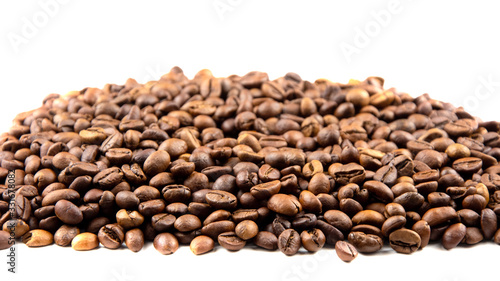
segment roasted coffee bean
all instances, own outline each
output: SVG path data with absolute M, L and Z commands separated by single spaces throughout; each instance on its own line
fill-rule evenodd
M 217 238 L 219 234 L 226 232 L 231 232 L 235 230 L 235 223 L 231 221 L 227 220 L 219 220 L 221 221 L 217 221 L 211 222 L 202 227 L 201 232 L 203 234 L 211 237 L 215 240 Z
M 97 248 L 99 245 L 99 241 L 97 235 L 93 233 L 87 232 L 76 235 L 71 242 L 71 245 L 74 250 L 81 251 L 91 250 Z
M 254 237 L 253 242 L 256 245 L 262 248 L 273 251 L 274 250 L 278 249 L 278 241 L 276 235 L 275 236 L 272 232 L 264 231 L 259 231 L 257 235 Z
M 175 252 L 179 244 L 189 244 L 196 255 L 212 250 L 215 238 L 224 248 L 240 250 L 249 241 L 269 250 L 279 248 L 287 254 L 294 254 L 302 244 L 307 251 L 318 251 L 324 243 L 335 245 L 340 258 L 350 262 L 358 253 L 378 251 L 386 240 L 398 252 L 409 253 L 426 246 L 430 240 L 441 240 L 445 248 L 493 239 L 500 244 L 497 222 L 500 209 L 499 122 L 482 122 L 465 111 L 423 95 L 416 98 L 383 87 L 384 81 L 380 76 L 345 84 L 319 80 L 312 83 L 293 73 L 271 81 L 266 73 L 254 71 L 240 77 L 215 78 L 209 70 L 202 70 L 189 80 L 179 67 L 175 67 L 161 79 L 141 84 L 130 78 L 124 85 L 107 84 L 103 89 L 91 88 L 73 92 L 63 98 L 50 94 L 43 102 L 43 107 L 17 116 L 12 127 L 0 141 L 0 178 L 5 182 L 0 188 L 1 249 L 8 246 L 8 231 L 15 226 L 14 237 L 24 236 L 34 246 L 50 244 L 52 239 L 59 245 L 72 245 L 79 251 L 98 247 L 117 248 L 124 242 L 133 252 L 142 249 L 145 240 L 154 240 L 154 247 L 164 254 Z M 9 202 L 13 202 L 13 212 L 9 212 Z M 56 234 L 51 239 L 44 231 Z M 14 195 L 8 189 L 14 183 Z M 346 237 L 353 245 L 343 241 Z
M 372 253 L 378 251 L 382 248 L 383 244 L 383 240 L 378 236 L 371 234 L 366 234 L 362 232 L 351 232 L 348 236 L 349 243 L 350 243 L 356 248 L 358 252 L 365 253 Z
M 55 213 L 58 218 L 63 222 L 67 224 L 74 225 L 79 223 L 83 221 L 83 215 L 80 209 L 75 205 L 71 202 L 63 199 L 63 200 L 58 201 L 55 205 Z
M 421 244 L 421 239 L 418 233 L 412 230 L 406 229 L 399 229 L 392 232 L 389 236 L 389 243 L 392 248 L 397 252 L 406 254 L 410 254 L 416 251 L 420 248 Z
M 164 255 L 168 255 L 172 254 L 177 251 L 179 247 L 179 243 L 176 237 L 170 233 L 166 232 L 167 233 L 161 233 L 157 235 L 154 239 L 153 244 L 155 249 Z
M 330 245 L 335 245 L 336 242 L 340 240 L 344 240 L 344 236 L 342 232 L 338 229 L 330 224 L 321 220 L 317 220 L 316 225 L 316 227 L 322 231 L 326 238 L 326 243 Z
M 41 229 L 33 229 L 35 230 L 31 230 L 22 236 L 22 241 L 26 246 L 31 247 L 40 247 L 49 245 L 53 243 L 53 234 L 48 231 Z
M 0 230 L 0 250 L 2 250 L 10 248 L 12 244 L 12 240 L 8 240 L 10 239 L 10 232 L 2 230 Z
M 346 262 L 350 262 L 356 258 L 358 254 L 358 252 L 355 247 L 351 244 L 345 241 L 338 241 L 335 245 L 335 250 L 338 256 L 342 261 Z
M 455 223 L 457 224 L 450 225 L 443 234 L 442 241 L 443 247 L 448 250 L 453 248 L 457 246 L 464 238 L 466 234 L 466 227 L 464 224 L 460 223 Z
M 218 243 L 224 248 L 231 251 L 237 251 L 241 249 L 246 245 L 246 241 L 238 237 L 235 232 L 225 232 L 218 235 Z
M 228 192 L 219 190 L 213 190 L 206 193 L 206 202 L 212 207 L 216 209 L 232 209 L 236 208 L 238 199 L 232 194 Z
M 275 212 L 283 215 L 292 216 L 303 210 L 302 209 L 302 206 L 296 198 L 291 195 L 281 194 L 275 194 L 268 200 L 267 207 L 271 210 Z
M 182 232 L 187 232 L 195 230 L 199 228 L 201 228 L 201 222 L 199 218 L 195 216 L 190 214 L 186 214 L 179 217 L 175 220 L 174 224 L 174 228 Z
M 199 255 L 204 254 L 210 251 L 214 248 L 214 241 L 209 237 L 204 235 L 200 235 L 193 239 L 190 244 L 190 248 L 192 252 L 196 255 Z
M 310 252 L 315 252 L 319 250 L 323 247 L 326 242 L 326 238 L 322 231 L 318 229 L 312 229 L 307 231 L 305 230 L 300 234 L 302 244 L 305 249 Z
M 138 252 L 139 251 L 143 248 L 144 244 L 144 235 L 141 229 L 137 228 L 136 228 L 128 230 L 125 234 L 125 243 L 128 248 L 134 252 Z
M 244 220 L 236 225 L 235 230 L 234 230 L 237 236 L 244 240 L 248 240 L 256 236 L 259 230 L 258 226 L 254 221 L 248 220 Z
M 154 152 L 150 155 L 148 156 L 144 162 L 143 169 L 145 173 L 146 174 L 152 176 L 165 171 L 169 165 L 170 163 L 170 155 L 165 151 L 160 150 Z
M 21 237 L 30 230 L 30 228 L 28 224 L 22 220 L 20 219 L 10 219 L 4 223 L 2 227 L 3 231 L 10 232 L 14 234 L 15 238 L 17 238 Z
M 296 231 L 292 229 L 287 229 L 280 234 L 278 238 L 278 247 L 280 251 L 289 256 L 297 253 L 301 245 L 301 239 L 300 234 Z
M 123 229 L 120 225 L 116 224 L 108 224 L 100 228 L 98 235 L 99 242 L 105 247 L 111 249 L 115 249 L 119 248 L 122 244 L 124 240 L 124 233 Z
M 253 186 L 250 190 L 251 193 L 255 198 L 260 199 L 264 199 L 269 198 L 274 195 L 278 193 L 281 187 L 281 182 L 278 180 L 275 180 L 263 183 Z
M 72 241 L 80 232 L 79 228 L 75 226 L 65 225 L 63 225 L 55 232 L 54 237 L 54 241 L 56 245 L 63 246 L 69 246 L 72 242 Z

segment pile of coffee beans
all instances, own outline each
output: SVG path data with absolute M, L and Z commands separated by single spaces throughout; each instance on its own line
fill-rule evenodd
M 70 246 L 76 250 L 90 250 L 102 246 L 111 250 L 125 246 L 137 253 L 149 240 L 161 254 L 173 254 L 180 245 L 189 245 L 194 254 L 205 254 L 218 245 L 231 251 L 237 251 L 250 244 L 270 251 L 279 250 L 288 255 L 296 254 L 301 248 L 313 253 L 330 244 L 344 262 L 352 261 L 360 253 L 377 252 L 387 243 L 397 252 L 408 254 L 423 248 L 433 241 L 439 241 L 445 249 L 492 240 L 500 244 L 500 234 L 497 223 L 500 212 L 500 122 L 484 122 L 451 104 L 432 99 L 426 94 L 414 98 L 393 88 L 384 90 L 384 79 L 370 76 L 364 81 L 352 80 L 345 84 L 319 79 L 312 84 L 293 72 L 271 81 L 266 73 L 254 71 L 242 76 L 216 77 L 208 70 L 199 71 L 193 79 L 188 79 L 180 68 L 176 67 L 159 79 L 141 84 L 130 78 L 124 85 L 108 84 L 101 89 L 88 88 L 63 95 L 51 94 L 45 98 L 40 108 L 17 115 L 9 132 L 0 136 L 0 191 L 0 249 L 10 248 L 9 239 L 12 235 L 31 247 L 51 245 Z

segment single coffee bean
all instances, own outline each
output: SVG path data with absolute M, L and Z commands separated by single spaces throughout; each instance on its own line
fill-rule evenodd
M 484 237 L 480 229 L 476 227 L 467 227 L 465 236 L 461 242 L 469 245 L 473 245 L 478 243 L 482 241 L 484 238 Z
M 54 237 L 54 241 L 56 245 L 63 246 L 69 246 L 72 242 L 73 238 L 75 238 L 80 232 L 79 228 L 75 226 L 65 225 L 63 225 L 55 232 Z
M 83 221 L 83 215 L 80 209 L 75 205 L 71 202 L 63 199 L 64 200 L 59 200 L 55 205 L 55 213 L 58 218 L 63 222 L 67 224 L 74 225 L 79 223 Z
M 455 160 L 452 165 L 453 169 L 460 173 L 472 173 L 476 172 L 480 170 L 483 164 L 481 159 L 480 158 L 472 157 L 466 157 Z
M 451 207 L 446 206 L 448 207 L 441 207 L 433 208 L 427 211 L 422 217 L 422 219 L 428 223 L 431 227 L 441 224 L 453 219 L 457 218 L 458 216 L 457 212 Z
M 301 233 L 300 238 L 301 236 L 301 242 L 305 249 L 309 251 L 310 252 L 315 252 L 319 250 L 323 247 L 326 242 L 326 238 L 322 231 L 318 229 L 315 228 L 307 231 L 305 230 Z
M 73 239 L 72 238 L 71 245 L 74 250 L 81 251 L 91 250 L 97 248 L 99 245 L 99 241 L 97 235 L 93 233 L 87 232 L 76 235 Z
M 258 226 L 254 221 L 248 220 L 244 220 L 236 225 L 235 230 L 234 230 L 237 236 L 244 240 L 248 240 L 251 239 L 256 236 L 259 230 Z
M 253 240 L 254 244 L 262 248 L 273 251 L 274 250 L 278 249 L 278 244 L 277 246 L 278 241 L 277 237 L 272 232 L 264 231 L 259 231 L 257 235 L 255 236 Z
M 30 230 L 30 228 L 28 224 L 22 220 L 18 219 L 10 219 L 4 223 L 2 228 L 4 232 L 5 231 L 14 233 L 15 238 L 17 238 L 21 237 Z
M 144 163 L 143 168 L 145 174 L 152 176 L 165 171 L 169 165 L 170 163 L 170 155 L 165 151 L 161 150 L 153 152 L 151 155 L 150 154 L 147 158 Z
M 378 251 L 382 248 L 383 244 L 383 240 L 378 236 L 371 234 L 366 234 L 362 232 L 351 232 L 348 236 L 349 243 L 350 243 L 356 248 L 358 252 L 365 253 L 372 253 Z
M 143 248 L 144 244 L 144 235 L 141 229 L 137 228 L 136 228 L 128 230 L 125 234 L 125 243 L 128 248 L 134 252 L 138 252 L 139 251 Z
M 397 252 L 406 254 L 410 254 L 416 251 L 420 248 L 421 244 L 421 239 L 418 233 L 412 230 L 406 229 L 398 229 L 389 234 L 389 242 L 391 247 Z
M 358 254 L 358 252 L 355 247 L 351 244 L 345 241 L 338 241 L 335 245 L 335 250 L 338 256 L 342 261 L 346 262 L 350 262 L 356 258 Z
M 12 243 L 10 239 L 10 232 L 4 231 L 5 230 L 0 230 L 0 250 L 2 250 L 7 249 L 11 247 Z
M 232 194 L 231 193 L 219 190 L 213 190 L 206 193 L 206 200 L 208 204 L 212 207 L 216 209 L 232 209 L 236 208 L 238 199 Z
M 204 235 L 200 235 L 193 239 L 190 244 L 190 248 L 192 252 L 196 255 L 199 255 L 204 254 L 210 251 L 214 248 L 214 241 L 209 237 Z
M 123 229 L 120 225 L 116 224 L 108 224 L 106 225 L 101 227 L 98 233 L 98 238 L 100 243 L 105 247 L 111 249 L 115 249 L 119 248 L 122 244 L 124 240 L 124 233 Z
M 246 241 L 238 237 L 235 232 L 225 232 L 218 235 L 218 243 L 224 248 L 231 251 L 237 251 L 241 249 L 246 245 Z
M 414 231 L 420 236 L 421 240 L 420 248 L 423 248 L 428 245 L 430 238 L 431 233 L 431 229 L 427 222 L 423 220 L 421 220 L 412 225 L 412 230 Z
M 170 233 L 166 232 L 167 233 L 161 233 L 157 235 L 154 239 L 153 244 L 155 249 L 159 252 L 164 255 L 168 255 L 172 254 L 177 251 L 179 247 L 179 243 L 176 237 Z
M 271 210 L 277 213 L 285 215 L 292 216 L 303 210 L 302 209 L 302 206 L 298 200 L 294 197 L 290 195 L 282 194 L 275 194 L 268 200 L 267 207 Z
M 292 229 L 287 229 L 280 234 L 278 238 L 278 247 L 284 254 L 289 256 L 293 255 L 297 253 L 301 245 L 301 241 L 300 234 L 296 231 Z
M 53 234 L 48 231 L 41 229 L 33 229 L 35 230 L 30 230 L 30 231 L 23 235 L 22 239 L 23 243 L 27 245 L 29 247 L 40 247 L 49 245 L 53 243 Z
M 174 228 L 182 232 L 187 232 L 195 230 L 199 228 L 201 228 L 201 222 L 199 218 L 195 216 L 190 214 L 186 214 L 179 217 L 178 217 L 174 223 Z
M 457 246 L 464 238 L 466 234 L 466 227 L 464 224 L 460 223 L 456 223 L 448 227 L 444 233 L 442 239 L 442 244 L 444 248 L 448 250 L 453 248 Z

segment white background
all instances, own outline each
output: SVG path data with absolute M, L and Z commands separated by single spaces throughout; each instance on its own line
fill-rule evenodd
M 434 98 L 462 106 L 484 120 L 500 120 L 500 114 L 497 106 L 500 99 L 500 52 L 498 4 L 493 1 L 274 1 L 216 0 L 182 1 L 1 1 L 0 9 L 0 130 L 6 132 L 15 114 L 39 106 L 44 96 L 50 93 L 64 93 L 89 86 L 100 87 L 107 83 L 124 83 L 130 76 L 141 82 L 157 79 L 175 65 L 180 66 L 189 78 L 202 68 L 211 69 L 215 76 L 242 75 L 252 70 L 267 71 L 273 80 L 292 70 L 311 82 L 320 77 L 345 83 L 351 78 L 362 80 L 371 75 L 385 77 L 387 87 L 395 87 L 414 96 L 428 93 Z M 491 279 L 497 270 L 494 260 L 500 253 L 500 248 L 492 243 L 484 243 L 480 246 L 443 251 L 439 244 L 409 256 L 396 254 L 389 249 L 379 254 L 360 257 L 350 264 L 343 264 L 330 248 L 313 255 L 306 254 L 288 258 L 278 252 L 270 253 L 249 249 L 230 254 L 222 248 L 209 255 L 195 257 L 185 246 L 172 256 L 162 256 L 151 247 L 137 254 L 127 250 L 113 251 L 102 249 L 86 253 L 75 253 L 71 249 L 54 246 L 38 249 L 28 249 L 21 244 L 19 252 L 19 272 L 13 280 L 47 277 L 127 281 L 156 276 L 162 279 L 220 277 L 227 279 L 306 280 L 310 278 L 332 280 L 352 274 L 358 277 L 391 280 L 471 280 L 475 274 Z M 2 256 L 0 260 L 0 278 L 6 277 L 12 280 Z

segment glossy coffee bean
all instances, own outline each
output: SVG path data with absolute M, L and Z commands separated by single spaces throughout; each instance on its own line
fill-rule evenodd
M 351 244 L 345 241 L 338 241 L 335 245 L 335 250 L 338 256 L 342 261 L 346 262 L 350 262 L 354 260 L 357 256 L 358 252 L 355 247 Z
M 93 233 L 87 232 L 79 234 L 72 239 L 71 244 L 71 245 L 74 250 L 81 251 L 91 250 L 97 248 L 99 245 L 99 241 L 97 235 Z
M 296 231 L 292 229 L 287 229 L 280 234 L 278 238 L 278 247 L 284 254 L 289 256 L 297 253 L 301 245 L 301 239 L 300 234 Z
M 398 229 L 389 234 L 389 243 L 392 248 L 397 252 L 401 253 L 410 254 L 416 251 L 420 248 L 421 244 L 421 239 L 418 233 L 412 230 L 406 229 Z
M 214 248 L 214 241 L 209 237 L 204 235 L 200 235 L 193 239 L 190 244 L 190 248 L 192 252 L 196 255 L 199 255 L 204 254 L 210 251 Z

